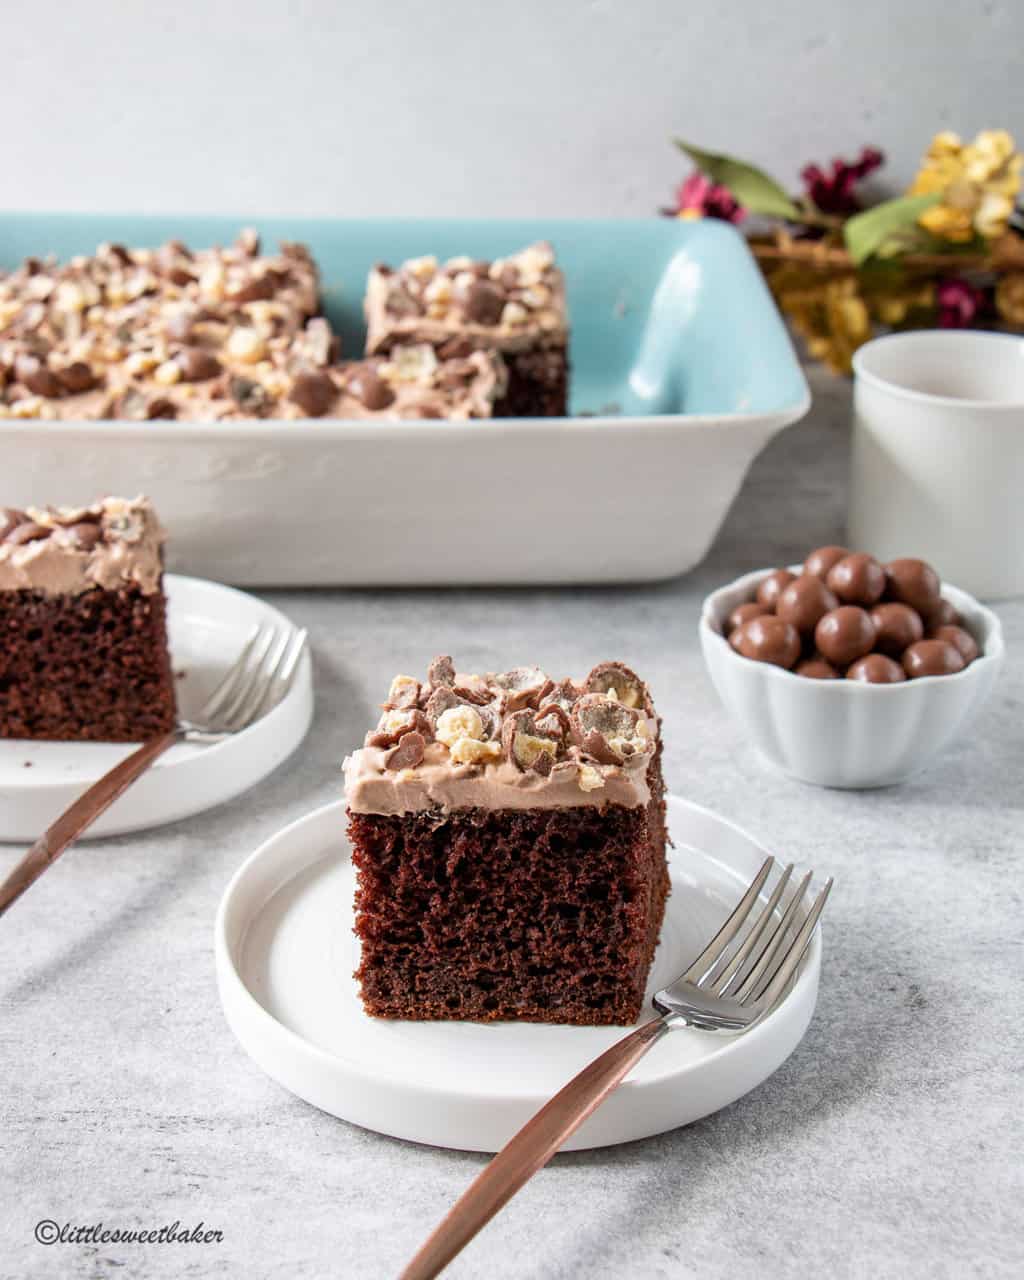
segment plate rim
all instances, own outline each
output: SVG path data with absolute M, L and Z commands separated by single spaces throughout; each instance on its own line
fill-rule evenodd
M 301 745 L 311 726 L 315 707 L 312 657 L 307 644 L 291 689 L 267 715 L 230 738 L 204 747 L 201 752 L 176 756 L 173 749 L 154 763 L 141 782 L 158 778 L 169 783 L 177 770 L 188 769 L 201 760 L 205 766 L 221 770 L 223 758 L 254 749 L 258 735 L 271 742 L 294 737 L 294 741 L 274 767 L 282 763 Z M 70 779 L 45 768 L 18 771 L 4 792 L 13 820 L 0 828 L 0 845 L 28 842 L 44 827 L 17 806 L 42 807 L 52 800 L 54 817 L 117 762 L 113 761 Z M 272 770 L 263 770 L 240 787 L 233 785 L 211 803 L 204 803 L 194 808 L 160 810 L 153 819 L 118 819 L 119 799 L 80 840 L 98 840 L 151 830 L 188 819 L 232 800 L 264 778 Z M 282 610 L 256 593 L 197 576 L 165 572 L 162 579 L 169 621 L 175 607 L 173 596 L 182 589 L 193 594 L 193 602 L 181 606 L 194 611 L 194 597 L 245 600 L 247 609 L 257 606 L 264 616 L 285 626 L 297 625 Z M 2 748 L 38 751 L 52 748 L 65 752 L 74 747 L 114 747 L 123 751 L 123 759 L 138 747 L 139 743 L 84 743 L 7 738 L 0 739 Z M 298 716 L 300 722 L 289 728 L 286 724 Z M 172 644 L 170 654 L 173 668 L 176 655 Z M 261 751 L 261 757 L 274 756 L 275 752 Z M 231 763 L 224 761 L 223 771 L 230 771 Z M 243 770 L 247 778 L 252 769 Z M 27 834 L 31 825 L 35 835 Z
M 253 1057 L 246 1045 L 241 1043 L 227 1010 L 227 995 L 223 984 L 231 985 L 231 995 L 240 999 L 277 1039 L 292 1044 L 302 1053 L 322 1066 L 343 1068 L 368 1080 L 368 1064 L 314 1044 L 279 1020 L 249 989 L 234 959 L 227 935 L 228 914 L 244 881 L 277 844 L 292 837 L 305 826 L 313 826 L 331 817 L 344 818 L 346 800 L 339 798 L 319 806 L 282 827 L 251 852 L 233 874 L 222 895 L 214 923 L 215 966 L 222 1005 L 230 1026 L 248 1057 Z M 640 1080 L 626 1078 L 617 1091 L 638 1092 L 655 1087 L 670 1078 L 683 1083 L 690 1074 L 706 1069 L 709 1060 L 718 1061 L 751 1051 L 759 1039 L 769 1034 L 775 1020 L 786 1007 L 795 1008 L 797 994 L 811 994 L 808 1022 L 815 1011 L 823 950 L 822 931 L 819 921 L 795 982 L 770 1014 L 742 1036 L 723 1037 L 714 1051 L 693 1061 L 665 1068 Z M 373 1080 L 395 1088 L 418 1091 L 422 1096 L 442 1100 L 479 1100 L 494 1095 L 484 1087 L 454 1087 L 374 1068 Z M 665 793 L 670 815 L 672 805 L 680 806 L 729 829 L 767 856 L 770 851 L 743 826 L 707 807 L 671 793 Z M 296 877 L 335 854 L 323 851 L 296 867 L 250 915 L 238 945 L 242 946 L 250 924 L 274 894 Z M 550 1095 L 531 1089 L 502 1089 L 502 1103 L 536 1102 L 539 1107 Z M 345 857 L 350 859 L 349 844 L 340 820 L 337 829 L 345 848 Z M 795 1043 L 802 1041 L 805 1027 Z M 257 1061 L 264 1074 L 271 1074 Z

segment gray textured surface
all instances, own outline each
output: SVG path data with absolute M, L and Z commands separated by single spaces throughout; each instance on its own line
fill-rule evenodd
M 220 891 L 241 859 L 269 833 L 337 793 L 337 761 L 359 737 L 393 671 L 419 668 L 426 654 L 450 649 L 472 668 L 534 659 L 557 672 L 580 670 L 611 654 L 625 657 L 650 679 L 666 721 L 669 787 L 739 820 L 780 851 L 835 875 L 819 1009 L 803 1045 L 772 1079 L 738 1104 L 688 1129 L 611 1150 L 561 1156 L 475 1241 L 451 1271 L 452 1277 L 790 1277 L 988 1277 L 1020 1274 L 1022 1218 L 1021 1109 L 1021 786 L 1024 602 L 1000 605 L 1012 656 L 993 701 L 969 735 L 924 778 L 889 793 L 820 792 L 766 772 L 722 715 L 703 671 L 694 635 L 700 598 L 709 587 L 759 564 L 786 562 L 842 531 L 848 390 L 818 374 L 811 419 L 780 437 L 757 463 L 708 563 L 688 578 L 652 588 L 553 592 L 285 593 L 278 602 L 311 630 L 319 683 L 319 715 L 305 748 L 260 790 L 206 816 L 151 834 L 78 847 L 2 921 L 0 981 L 0 1274 L 4 1277 L 390 1277 L 477 1169 L 483 1157 L 421 1148 L 359 1130 L 300 1104 L 260 1074 L 233 1041 L 217 1006 L 210 931 Z M 133 1226 L 202 1220 L 224 1232 L 223 1244 L 104 1248 L 34 1244 L 33 1225 L 41 1218 Z
M 890 154 L 885 182 L 897 190 L 911 178 L 919 156 L 936 130 L 1020 126 L 1019 59 L 1024 17 L 1019 0 L 989 0 L 937 7 L 931 0 L 777 0 L 770 4 L 653 0 L 527 0 L 482 6 L 475 0 L 398 0 L 372 5 L 348 0 L 250 0 L 242 9 L 232 0 L 49 2 L 0 5 L 0 41 L 5 53 L 0 99 L 4 119 L 21 123 L 5 132 L 6 207 L 334 214 L 648 214 L 665 201 L 688 167 L 669 145 L 671 136 L 746 155 L 795 185 L 800 167 L 876 143 Z

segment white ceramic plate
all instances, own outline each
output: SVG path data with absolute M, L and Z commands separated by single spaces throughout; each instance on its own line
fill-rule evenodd
M 289 694 L 267 715 L 242 733 L 213 746 L 177 743 L 119 798 L 88 832 L 89 838 L 125 833 L 181 819 L 215 806 L 243 792 L 272 771 L 295 750 L 307 732 L 313 713 L 312 666 L 307 648 Z M 171 653 L 179 707 L 186 717 L 196 712 L 236 657 L 255 622 L 290 623 L 278 610 L 246 593 L 199 579 L 167 574 L 168 624 Z M 0 740 L 0 841 L 33 841 L 88 786 L 134 749 L 131 745 Z
M 219 988 L 227 1020 L 242 1045 L 264 1071 L 295 1094 L 331 1114 L 382 1133 L 433 1145 L 494 1152 L 568 1079 L 623 1034 L 622 1028 L 588 1028 L 519 1023 L 419 1022 L 374 1020 L 363 1013 L 352 974 L 358 960 L 352 928 L 354 875 L 346 839 L 344 803 L 336 802 L 308 815 L 271 838 L 244 863 L 227 888 L 217 917 L 215 945 Z M 814 1011 L 821 960 L 821 934 L 816 934 L 796 982 L 775 1012 L 746 1036 L 728 1039 L 689 1030 L 674 1031 L 643 1060 L 626 1082 L 565 1146 L 582 1149 L 634 1140 L 694 1121 L 739 1098 L 769 1076 L 797 1046 Z M 743 830 L 696 805 L 669 798 L 672 891 L 648 992 L 652 992 L 682 971 L 716 930 L 762 862 L 766 852 Z

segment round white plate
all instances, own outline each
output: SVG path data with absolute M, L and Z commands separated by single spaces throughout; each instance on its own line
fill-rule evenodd
M 241 1044 L 264 1071 L 299 1097 L 336 1116 L 386 1134 L 438 1146 L 494 1152 L 577 1071 L 624 1034 L 623 1029 L 499 1023 L 385 1021 L 364 1015 L 352 975 L 357 963 L 353 923 L 354 872 L 345 838 L 345 804 L 337 802 L 313 812 L 272 837 L 242 865 L 225 892 L 216 921 L 215 951 L 219 988 L 227 1020 Z M 652 1050 L 627 1080 L 566 1144 L 566 1149 L 583 1149 L 634 1140 L 692 1122 L 736 1100 L 774 1072 L 801 1040 L 815 1006 L 821 958 L 820 932 L 816 934 L 794 985 L 774 1013 L 745 1036 L 725 1038 L 686 1029 L 674 1031 Z M 694 804 L 669 798 L 669 826 L 676 846 L 670 857 L 672 888 L 648 993 L 679 975 L 717 929 L 765 858 L 765 851 L 743 830 Z
M 196 814 L 240 794 L 273 770 L 294 751 L 307 733 L 313 713 L 312 667 L 307 648 L 289 694 L 267 715 L 242 733 L 213 746 L 177 743 L 119 798 L 88 832 L 90 838 L 141 830 Z M 169 640 L 179 708 L 186 717 L 196 712 L 239 653 L 253 625 L 262 622 L 292 625 L 278 610 L 246 593 L 201 579 L 166 574 Z M 0 740 L 0 841 L 35 840 L 83 790 L 136 748 L 131 745 Z

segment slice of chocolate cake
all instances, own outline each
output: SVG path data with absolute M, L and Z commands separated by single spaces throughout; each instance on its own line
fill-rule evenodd
M 0 738 L 141 742 L 173 728 L 176 717 L 174 688 L 166 634 L 166 607 L 162 587 L 163 530 L 149 501 L 141 497 L 130 501 L 112 497 L 83 508 L 0 509 Z
M 568 324 L 564 281 L 550 244 L 540 242 L 506 258 L 482 263 L 463 256 L 440 264 L 434 256 L 408 260 L 395 270 L 382 264 L 369 274 L 365 303 L 368 356 L 389 351 L 408 343 L 430 343 L 442 356 L 464 355 L 473 350 L 495 350 L 501 353 L 509 372 L 507 393 L 495 407 L 495 416 L 518 417 L 566 416 L 568 409 Z
M 629 1024 L 639 1016 L 669 887 L 659 722 L 644 683 L 621 663 L 602 663 L 582 683 L 553 681 L 537 668 L 519 668 L 501 674 L 459 675 L 447 657 L 434 659 L 425 685 L 408 676 L 395 677 L 379 724 L 344 765 L 350 836 L 357 875 L 356 930 L 362 949 L 357 976 L 366 1012 L 379 1018 L 519 1020 L 581 1024 Z

